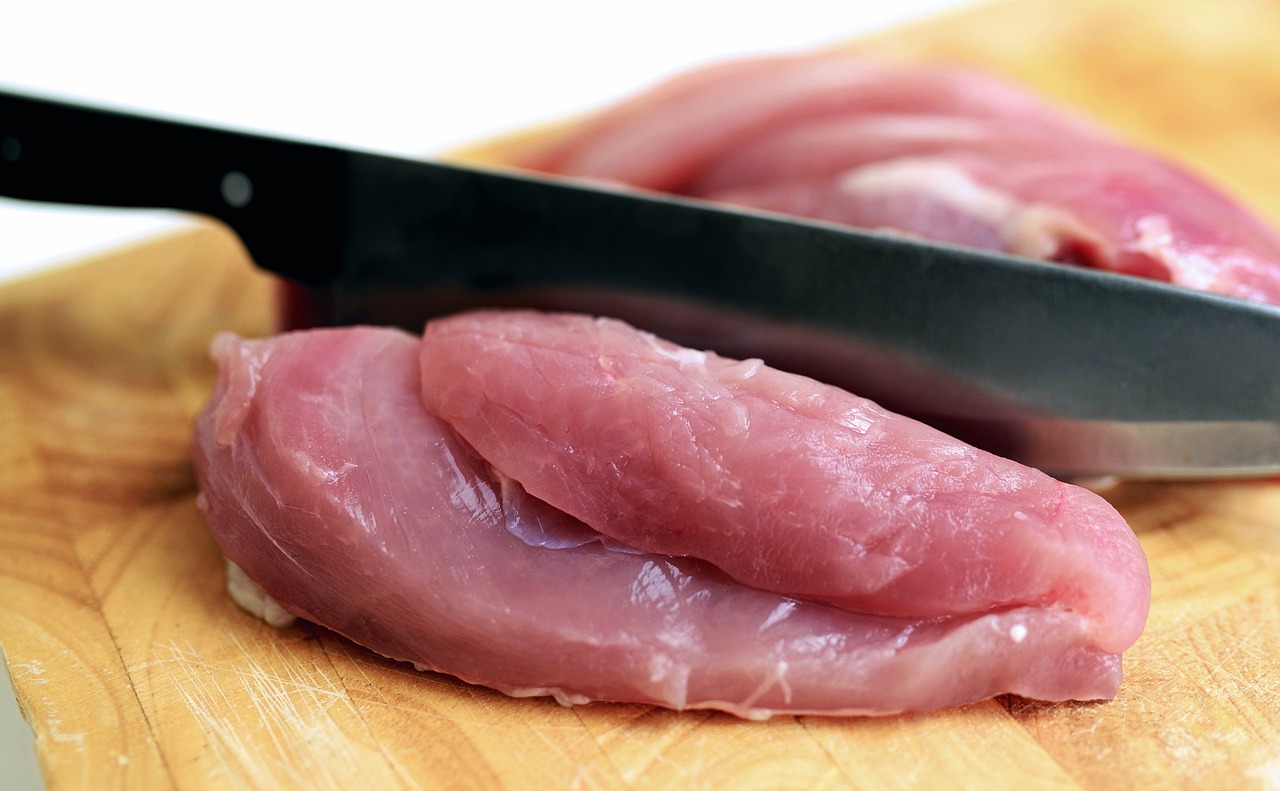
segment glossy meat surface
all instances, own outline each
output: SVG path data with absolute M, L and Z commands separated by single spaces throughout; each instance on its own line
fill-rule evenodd
M 1093 640 L 1110 651 L 1131 646 L 1145 623 L 1150 584 L 1145 558 L 1129 526 L 1102 497 L 1006 459 L 996 457 L 837 388 L 751 361 L 737 361 L 676 346 L 616 320 L 530 312 L 478 312 L 431 322 L 422 343 L 424 402 L 498 470 L 521 483 L 528 492 L 625 544 L 649 551 L 704 558 L 745 584 L 886 616 L 922 618 L 984 612 L 1020 606 L 1063 606 L 1091 617 Z
M 293 333 L 253 342 L 223 334 L 213 345 L 220 372 L 214 396 L 198 421 L 193 450 L 203 512 L 223 552 L 286 611 L 336 630 L 376 652 L 518 695 L 554 695 L 563 702 L 632 701 L 678 708 L 712 707 L 755 718 L 779 712 L 872 713 L 930 709 L 1008 692 L 1049 700 L 1110 697 L 1121 679 L 1119 654 L 1097 646 L 1094 618 L 1056 604 L 1013 606 L 970 616 L 903 618 L 861 614 L 741 585 L 701 560 L 641 552 L 620 546 L 529 494 L 499 473 L 423 407 L 418 339 L 394 329 L 351 328 Z
M 1031 257 L 1108 269 L 1255 300 L 1280 303 L 1280 236 L 1233 200 L 1181 167 L 1121 142 L 1089 124 L 993 78 L 957 69 L 879 64 L 837 53 L 768 57 L 722 63 L 680 75 L 577 126 L 566 138 L 520 162 L 528 167 L 924 237 Z

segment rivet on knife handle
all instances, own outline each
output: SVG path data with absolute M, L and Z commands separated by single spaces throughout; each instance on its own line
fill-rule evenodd
M 105 206 L 176 209 L 213 216 L 231 225 L 264 267 L 305 283 L 322 283 L 330 280 L 338 268 L 346 190 L 345 153 L 326 146 L 292 142 L 0 91 L 0 194 L 22 199 Z

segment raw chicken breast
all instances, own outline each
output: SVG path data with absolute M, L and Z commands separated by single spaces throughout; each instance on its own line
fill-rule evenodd
M 198 421 L 193 448 L 203 513 L 225 555 L 287 612 L 322 624 L 381 654 L 519 695 L 553 695 L 566 704 L 600 700 L 643 702 L 676 708 L 717 708 L 757 719 L 779 712 L 870 713 L 931 709 L 1009 692 L 1047 700 L 1109 698 L 1121 677 L 1116 635 L 1099 642 L 1101 613 L 1073 612 L 1067 599 L 1031 602 L 971 614 L 916 618 L 861 614 L 742 585 L 702 560 L 647 553 L 620 545 L 530 495 L 494 469 L 422 406 L 421 387 L 437 374 L 419 375 L 417 338 L 391 329 L 351 328 L 292 333 L 253 343 L 223 334 L 213 344 L 220 371 L 214 396 Z M 1111 609 L 1145 608 L 1145 601 L 1116 599 Z M 953 563 L 988 567 L 980 558 L 957 556 Z M 1089 532 L 1095 526 L 1059 524 L 1063 532 Z M 1096 562 L 1115 563 L 1105 550 Z
M 1176 166 L 1116 140 L 1088 124 L 992 78 L 963 70 L 875 63 L 836 53 L 794 56 L 776 56 L 717 64 L 679 76 L 580 125 L 564 138 L 517 163 L 536 169 L 626 184 L 1055 261 L 1092 266 L 1260 301 L 1280 303 L 1280 236 L 1218 190 Z
M 676 346 L 615 320 L 565 314 L 479 312 L 431 322 L 422 341 L 423 393 L 427 410 L 448 423 L 502 474 L 518 481 L 526 491 L 626 545 L 647 551 L 704 558 L 744 584 L 884 616 L 919 618 L 985 613 L 1024 606 L 1064 608 L 1088 617 L 1090 640 L 1105 650 L 1121 652 L 1136 640 L 1145 622 L 1149 593 L 1148 567 L 1135 536 L 1115 510 L 1096 494 L 978 449 L 842 390 L 752 361 L 737 361 Z

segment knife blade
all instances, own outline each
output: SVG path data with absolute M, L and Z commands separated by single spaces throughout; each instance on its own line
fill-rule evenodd
M 676 197 L 525 173 L 412 159 L 177 121 L 0 91 L 0 195 L 34 201 L 184 210 L 216 218 L 238 233 L 256 264 L 293 284 L 290 315 L 321 323 L 394 323 L 417 331 L 431 317 L 474 306 L 524 306 L 610 314 L 684 344 L 766 362 L 831 382 L 937 426 L 971 443 L 1061 476 L 1100 475 L 1159 478 L 1271 475 L 1280 473 L 1280 329 L 1280 309 L 1111 273 L 1050 264 Z

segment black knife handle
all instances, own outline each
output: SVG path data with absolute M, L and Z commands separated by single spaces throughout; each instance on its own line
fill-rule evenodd
M 245 243 L 259 265 L 303 283 L 329 282 L 339 267 L 347 186 L 346 154 L 338 149 L 154 118 L 0 91 L 0 195 L 26 200 L 101 206 L 175 209 L 211 216 L 229 224 Z

